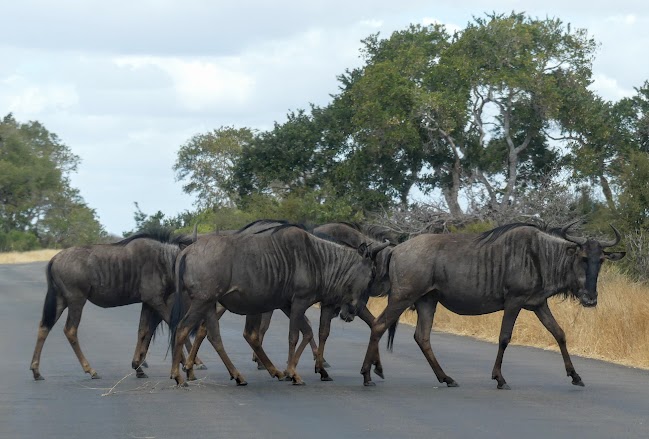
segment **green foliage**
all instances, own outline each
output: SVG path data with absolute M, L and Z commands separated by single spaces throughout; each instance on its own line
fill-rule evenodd
M 95 212 L 85 204 L 78 191 L 70 186 L 69 173 L 75 172 L 80 160 L 55 134 L 50 132 L 39 122 L 18 123 L 10 113 L 0 121 L 0 232 L 4 237 L 0 245 L 0 251 L 15 248 L 28 249 L 37 246 L 65 246 L 93 242 L 101 238 L 105 233 L 98 221 Z
M 230 190 L 235 165 L 242 152 L 253 140 L 254 132 L 247 128 L 221 127 L 213 131 L 205 134 L 197 134 L 180 147 L 177 159 L 173 167 L 176 174 L 177 181 L 188 180 L 183 186 L 185 193 L 197 195 L 197 204 L 200 208 L 216 205 L 231 206 L 233 201 L 233 194 Z
M 619 178 L 619 183 L 621 191 L 619 195 L 619 212 L 620 217 L 628 229 L 640 229 L 645 230 L 649 229 L 649 153 L 637 151 L 630 154 L 629 159 L 621 167 Z

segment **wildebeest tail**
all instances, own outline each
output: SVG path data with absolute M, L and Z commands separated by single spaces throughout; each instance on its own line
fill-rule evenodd
M 169 346 L 173 351 L 177 326 L 184 316 L 186 311 L 184 308 L 184 303 L 182 295 L 184 287 L 183 279 L 186 267 L 186 254 L 182 254 L 178 262 L 178 267 L 176 273 L 176 293 L 173 306 L 171 311 L 169 327 Z
M 395 336 L 398 323 L 398 319 L 397 321 L 395 321 L 393 325 L 390 326 L 388 330 L 387 349 L 391 352 L 393 351 L 393 347 L 394 339 Z
M 46 270 L 47 287 L 48 286 L 43 308 L 42 319 L 42 325 L 49 329 L 50 329 L 54 326 L 56 318 L 57 302 L 57 293 L 55 284 L 51 273 L 53 261 L 51 260 L 48 264 Z

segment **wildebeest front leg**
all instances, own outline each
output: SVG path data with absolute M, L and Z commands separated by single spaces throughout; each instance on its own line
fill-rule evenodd
M 497 356 L 492 373 L 492 379 L 497 380 L 497 389 L 510 389 L 502 375 L 501 367 L 505 349 L 506 349 L 511 339 L 513 328 L 516 320 L 520 312 L 521 308 L 520 306 L 509 306 L 505 305 L 503 320 L 502 319 L 501 328 L 499 339 L 499 347 Z
M 417 324 L 414 336 L 415 340 L 429 363 L 440 383 L 446 383 L 448 387 L 458 387 L 458 384 L 450 376 L 446 375 L 436 359 L 430 344 L 430 338 L 437 302 L 436 293 L 429 293 L 419 299 L 415 304 L 418 316 L 417 320 Z
M 304 314 L 309 305 L 305 303 L 298 303 L 294 301 L 291 306 L 289 328 L 289 343 L 288 362 L 286 375 L 292 379 L 294 385 L 303 385 L 304 383 L 300 376 L 296 373 L 296 368 L 303 350 L 313 337 L 312 329 L 308 323 Z M 300 330 L 303 334 L 303 340 L 297 348 L 296 347 Z
M 369 327 L 371 329 L 375 319 L 374 315 L 370 312 L 367 306 L 363 306 L 360 310 L 358 314 L 359 318 L 365 322 Z M 376 351 L 376 356 L 374 360 L 374 372 L 380 377 L 384 380 L 384 375 L 382 365 L 380 358 L 380 351 Z
M 228 356 L 224 348 L 220 334 L 219 320 L 216 313 L 209 313 L 205 321 L 205 327 L 207 331 L 207 335 L 208 339 L 215 349 L 229 372 L 232 379 L 236 380 L 237 384 L 243 386 L 247 385 L 245 379 L 236 368 Z
M 566 338 L 564 332 L 555 319 L 546 301 L 543 305 L 534 311 L 536 315 L 548 331 L 552 334 L 559 345 L 562 355 L 567 374 L 572 378 L 572 385 L 585 386 L 581 378 L 577 373 L 573 365 L 568 352 L 566 344 Z
M 153 334 L 151 328 L 156 327 L 163 320 L 151 307 L 144 303 L 143 302 L 140 317 L 140 321 L 138 331 L 138 337 L 132 362 L 132 367 L 136 372 L 136 376 L 139 378 L 149 378 L 142 369 L 142 365 L 150 344 Z M 156 324 L 153 323 L 157 320 Z
M 89 364 L 80 347 L 77 334 L 78 328 L 82 314 L 82 310 L 86 300 L 82 301 L 70 303 L 68 307 L 68 315 L 65 327 L 64 328 L 64 332 L 83 369 L 85 373 L 88 373 L 92 379 L 99 379 L 100 377 L 94 369 Z
M 247 315 L 244 332 L 244 337 L 255 353 L 258 358 L 272 377 L 278 378 L 280 380 L 284 380 L 285 374 L 277 369 L 268 357 L 262 347 L 259 332 L 262 317 L 261 313 L 256 315 Z
M 335 306 L 327 305 L 321 305 L 320 321 L 319 328 L 319 339 L 315 367 L 315 373 L 320 373 L 322 381 L 332 381 L 325 369 L 324 364 L 324 350 L 327 339 L 330 333 L 330 326 L 336 310 Z
M 30 367 L 30 370 L 32 370 L 34 379 L 38 381 L 44 379 L 39 371 L 40 359 L 43 347 L 47 337 L 52 329 L 44 325 L 42 321 L 39 324 L 37 340 Z M 63 298 L 59 296 L 57 299 L 57 305 L 55 317 L 52 326 L 54 326 L 67 306 Z
M 371 367 L 379 356 L 379 342 L 382 336 L 388 328 L 398 320 L 401 315 L 408 307 L 412 303 L 405 300 L 399 300 L 392 298 L 395 296 L 388 296 L 388 304 L 383 312 L 377 317 L 372 325 L 370 338 L 365 358 L 361 370 L 364 380 L 364 386 L 374 386 L 375 384 L 371 379 Z

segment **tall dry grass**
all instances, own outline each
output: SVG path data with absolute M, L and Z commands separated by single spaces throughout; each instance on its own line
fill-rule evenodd
M 7 264 L 26 263 L 44 261 L 48 261 L 61 250 L 46 249 L 41 250 L 37 250 L 25 252 L 14 252 L 0 253 L 0 264 Z
M 629 366 L 649 369 L 649 286 L 631 281 L 613 268 L 607 267 L 600 275 L 598 286 L 598 305 L 594 308 L 584 308 L 572 300 L 550 299 L 550 307 L 555 317 L 566 333 L 569 352 L 576 355 L 604 360 Z M 496 343 L 498 338 L 502 316 L 502 312 L 481 316 L 458 316 L 439 305 L 435 316 L 434 329 L 455 334 L 468 336 Z M 523 310 L 518 318 L 513 332 L 512 343 L 559 351 L 557 343 L 532 312 Z M 387 302 L 385 298 L 372 299 L 368 306 L 374 315 L 379 315 L 385 307 Z M 417 315 L 415 311 L 407 311 L 401 318 L 401 322 L 412 325 L 416 324 Z

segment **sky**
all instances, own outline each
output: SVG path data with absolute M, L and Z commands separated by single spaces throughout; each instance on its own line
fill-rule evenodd
M 106 1 L 86 0 L 25 0 L 3 2 L 0 30 L 0 118 L 11 111 L 20 123 L 36 119 L 57 135 L 82 161 L 71 180 L 109 233 L 120 234 L 134 227 L 135 201 L 147 215 L 161 210 L 169 217 L 193 207 L 194 197 L 184 193 L 172 169 L 179 147 L 191 137 L 224 126 L 248 127 L 260 130 L 271 129 L 275 121 L 282 123 L 287 113 L 313 104 L 326 105 L 338 88 L 336 76 L 362 64 L 359 55 L 361 40 L 378 31 L 383 38 L 412 24 L 443 23 L 450 31 L 463 29 L 473 18 L 491 12 L 524 12 L 535 18 L 555 17 L 578 28 L 584 28 L 600 43 L 594 63 L 592 89 L 612 102 L 633 94 L 649 77 L 649 1 L 496 0 L 484 1 L 356 0 L 299 1 L 121 0 Z

